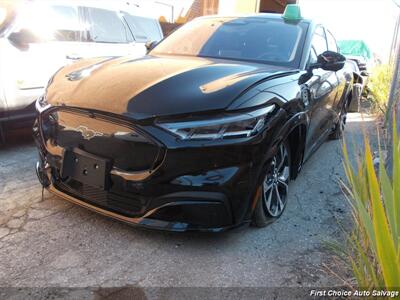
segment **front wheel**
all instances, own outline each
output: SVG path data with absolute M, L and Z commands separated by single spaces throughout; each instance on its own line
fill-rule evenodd
M 282 142 L 278 147 L 277 152 L 267 167 L 267 169 L 260 187 L 261 193 L 259 193 L 259 198 L 253 214 L 252 224 L 257 227 L 263 227 L 274 221 L 281 216 L 286 206 L 287 201 L 290 176 L 290 168 L 291 164 L 289 146 L 287 142 Z

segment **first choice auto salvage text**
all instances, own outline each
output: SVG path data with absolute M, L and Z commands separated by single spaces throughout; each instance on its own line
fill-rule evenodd
M 353 290 L 355 291 L 349 290 L 338 290 L 333 289 L 329 290 L 311 290 L 310 292 L 310 296 L 319 297 L 331 296 L 332 297 L 385 297 L 394 298 L 399 296 L 400 292 L 397 290 Z

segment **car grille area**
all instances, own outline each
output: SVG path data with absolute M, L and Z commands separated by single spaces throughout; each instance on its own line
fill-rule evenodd
M 41 126 L 42 134 L 46 148 L 50 154 L 61 156 L 64 150 L 77 148 L 86 152 L 111 161 L 114 167 L 124 171 L 140 171 L 149 170 L 155 168 L 162 149 L 149 137 L 130 124 L 115 118 L 84 111 L 70 111 L 65 109 L 59 108 L 42 115 Z
M 136 125 L 116 117 L 112 117 L 88 111 L 76 110 L 65 108 L 56 108 L 41 114 L 39 134 L 46 150 L 46 160 L 51 167 L 52 181 L 56 189 L 75 198 L 97 207 L 129 217 L 141 217 L 148 206 L 148 199 L 137 193 L 126 188 L 126 180 L 121 177 L 110 172 L 113 169 L 126 172 L 146 172 L 154 169 L 159 165 L 163 149 L 145 133 L 138 129 Z

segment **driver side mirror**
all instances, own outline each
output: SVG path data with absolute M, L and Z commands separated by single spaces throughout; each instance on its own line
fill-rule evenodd
M 157 41 L 150 41 L 146 42 L 145 46 L 147 50 L 147 52 L 151 51 L 158 43 Z
M 31 43 L 38 42 L 39 40 L 35 34 L 31 31 L 28 29 L 21 29 L 20 31 L 11 33 L 8 39 L 9 39 L 12 44 L 18 48 L 22 50 L 26 50 L 29 48 L 29 44 Z
M 323 70 L 332 71 L 336 71 L 334 72 L 341 70 L 344 66 L 346 61 L 346 57 L 339 53 L 331 51 L 326 51 L 317 56 L 317 63 L 312 65 L 311 67 L 314 68 L 322 68 Z

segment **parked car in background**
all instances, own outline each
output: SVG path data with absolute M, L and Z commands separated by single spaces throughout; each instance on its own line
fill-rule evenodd
M 347 58 L 355 60 L 359 66 L 360 71 L 365 71 L 364 67 L 365 67 L 372 58 L 372 53 L 370 49 L 366 43 L 362 40 L 339 40 L 338 45 L 340 49 L 340 53 L 346 56 Z
M 40 156 L 36 170 L 41 184 L 53 193 L 82 206 L 129 223 L 147 227 L 176 231 L 195 230 L 218 231 L 252 222 L 256 226 L 263 227 L 280 217 L 287 205 L 290 180 L 296 178 L 304 163 L 328 137 L 338 139 L 343 135 L 348 104 L 352 97 L 353 73 L 344 68 L 346 58 L 339 54 L 335 38 L 322 24 L 301 17 L 298 7 L 289 5 L 284 15 L 271 14 L 231 17 L 212 16 L 199 18 L 184 25 L 161 42 L 143 58 L 90 59 L 65 67 L 55 74 L 44 95 L 37 102 L 38 118 L 33 130 Z
M 123 6 L 99 1 L 45 1 L 21 1 L 16 4 L 11 1 L 0 3 L 2 9 L 3 21 L 0 26 L 0 132 L 3 123 L 12 120 L 33 120 L 34 112 L 34 101 L 41 94 L 49 79 L 59 68 L 82 58 L 97 57 L 113 57 L 127 55 L 135 57 L 140 57 L 146 54 L 146 42 L 162 40 L 163 36 L 159 22 L 155 19 L 134 15 L 125 11 Z
M 364 76 L 366 75 L 365 71 L 360 71 L 359 67 L 356 61 L 351 59 L 346 59 L 345 67 L 348 71 L 353 73 L 353 84 L 352 97 L 348 107 L 348 112 L 359 112 L 361 108 L 361 101 L 363 96 L 366 92 L 367 88 L 368 89 L 366 85 L 368 81 L 368 76 Z
M 367 72 L 368 70 L 368 66 L 367 62 L 364 57 L 360 56 L 350 55 L 345 55 L 345 57 L 349 60 L 351 60 L 355 62 L 356 63 L 358 68 L 360 72 Z
M 371 66 L 372 53 L 367 44 L 362 40 L 339 40 L 338 43 L 340 49 L 340 53 L 344 55 L 349 62 L 354 62 L 354 64 L 347 63 L 354 71 L 356 83 L 356 87 L 353 91 L 355 94 L 351 103 L 349 107 L 349 111 L 359 111 L 360 107 L 360 102 L 362 98 L 368 98 L 369 92 L 368 86 L 369 74 L 368 70 Z
M 363 97 L 367 97 L 369 92 L 368 89 L 368 82 L 370 74 L 369 71 L 369 64 L 367 60 L 362 56 L 349 55 L 345 55 L 345 56 L 348 61 L 352 61 L 356 64 L 358 69 L 358 73 L 363 79 Z

